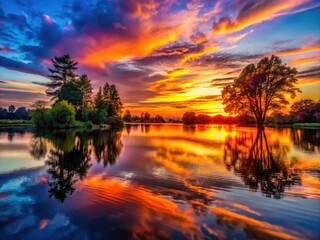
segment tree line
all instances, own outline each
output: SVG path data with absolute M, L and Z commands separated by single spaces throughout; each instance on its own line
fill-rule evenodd
M 157 115 L 153 117 L 147 112 L 143 113 L 141 113 L 140 117 L 135 115 L 133 116 L 131 116 L 130 110 L 126 110 L 126 111 L 123 117 L 123 121 L 126 122 L 130 123 L 131 122 L 151 123 L 164 123 L 166 122 L 164 118 L 160 115 Z
M 13 105 L 11 105 L 7 108 L 9 109 L 4 108 L 0 108 L 0 119 L 20 120 L 28 120 L 30 119 L 29 110 L 28 111 L 26 107 L 21 107 L 17 108 Z
M 50 82 L 46 84 L 48 88 L 45 93 L 52 98 L 50 100 L 54 102 L 51 109 L 47 107 L 45 101 L 36 101 L 32 106 L 31 116 L 34 123 L 37 127 L 41 128 L 53 126 L 54 127 L 66 127 L 75 125 L 77 121 L 87 126 L 91 126 L 94 124 L 100 125 L 107 124 L 117 128 L 122 127 L 123 123 L 121 116 L 123 105 L 119 94 L 115 84 L 105 83 L 93 96 L 93 87 L 90 79 L 87 74 L 78 75 L 75 73 L 78 63 L 71 58 L 69 54 L 59 57 L 55 57 L 51 60 L 54 68 L 49 68 L 49 73 Z
M 228 116 L 219 115 L 211 116 L 205 114 L 201 114 L 197 115 L 193 112 L 185 112 L 182 118 L 182 122 L 185 124 L 236 124 L 240 123 L 247 124 L 254 124 L 256 120 L 252 117 L 248 115 Z
M 282 124 L 305 123 L 311 123 L 320 122 L 320 101 L 316 102 L 310 99 L 303 99 L 292 104 L 290 110 L 287 114 L 283 113 L 277 112 L 269 116 L 265 119 L 265 123 L 270 124 Z M 182 118 L 182 122 L 185 124 L 255 124 L 256 122 L 255 117 L 248 115 L 226 116 L 220 115 L 210 116 L 205 114 L 201 114 L 197 115 L 193 112 L 185 112 Z

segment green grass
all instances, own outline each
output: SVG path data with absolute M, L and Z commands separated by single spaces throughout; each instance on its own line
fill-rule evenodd
M 33 122 L 30 120 L 12 120 L 4 119 L 0 119 L 0 126 L 28 126 L 33 125 Z
M 320 128 L 320 123 L 297 123 L 293 124 L 293 127 L 300 128 L 298 127 L 309 128 Z

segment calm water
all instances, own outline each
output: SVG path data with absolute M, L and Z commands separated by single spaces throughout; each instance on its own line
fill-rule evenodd
M 81 132 L 35 132 L 31 129 L 0 129 L 0 239 L 262 239 L 319 239 L 320 213 L 320 130 L 267 129 L 259 134 L 252 128 L 228 126 L 133 125 L 118 133 L 105 131 Z

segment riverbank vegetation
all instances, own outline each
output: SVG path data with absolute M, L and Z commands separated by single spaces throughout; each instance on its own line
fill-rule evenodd
M 30 120 L 16 120 L 4 119 L 0 119 L 0 126 L 32 126 L 33 124 L 34 123 Z
M 51 97 L 53 103 L 51 107 L 47 106 L 46 102 L 42 101 L 36 101 L 31 107 L 30 114 L 33 122 L 37 128 L 58 128 L 81 127 L 92 127 L 94 124 L 102 127 L 106 124 L 115 129 L 123 127 L 123 122 L 121 117 L 122 105 L 121 99 L 115 85 L 106 83 L 101 87 L 93 97 L 93 89 L 90 78 L 85 74 L 78 76 L 75 72 L 78 63 L 71 59 L 68 54 L 60 57 L 56 57 L 52 59 L 53 67 L 50 71 L 49 77 L 51 81 L 47 85 L 46 94 Z

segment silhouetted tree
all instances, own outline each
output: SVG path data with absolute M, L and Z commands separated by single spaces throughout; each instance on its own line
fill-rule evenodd
M 15 118 L 18 119 L 29 119 L 29 115 L 27 109 L 24 107 L 19 107 L 15 112 Z
M 223 104 L 227 105 L 223 108 L 226 112 L 234 114 L 249 114 L 255 117 L 258 128 L 262 128 L 267 115 L 271 110 L 278 111 L 283 107 L 289 103 L 285 97 L 286 94 L 290 94 L 291 98 L 295 98 L 296 92 L 300 90 L 294 86 L 298 82 L 296 77 L 297 71 L 295 68 L 291 68 L 285 64 L 283 64 L 278 56 L 273 56 L 270 58 L 265 58 L 259 61 L 257 65 L 251 64 L 246 66 L 242 71 L 238 78 L 235 79 L 233 84 L 227 86 L 223 89 L 222 94 Z
M 150 122 L 151 118 L 150 120 L 150 114 L 147 112 L 145 112 L 144 117 L 144 122 Z
M 129 110 L 126 110 L 125 115 L 124 113 L 123 120 L 126 122 L 131 122 L 132 120 L 131 114 Z
M 7 117 L 8 110 L 5 108 L 0 108 L 0 119 L 6 119 Z
M 14 105 L 10 105 L 8 109 L 9 114 L 10 113 L 14 113 L 16 108 L 15 107 Z
M 196 116 L 194 112 L 188 112 L 184 113 L 184 114 L 182 118 L 183 123 L 186 124 L 194 124 L 196 120 Z
M 55 57 L 51 60 L 53 64 L 53 69 L 47 69 L 52 73 L 47 76 L 52 80 L 46 85 L 50 88 L 46 90 L 47 95 L 52 97 L 52 100 L 55 100 L 57 97 L 62 85 L 66 83 L 76 79 L 77 75 L 74 73 L 77 68 L 78 63 L 71 59 L 70 55 L 68 54 L 67 54 L 60 57 Z
M 290 113 L 292 116 L 295 122 L 320 122 L 320 101 L 318 102 L 314 102 L 313 100 L 309 99 L 302 99 L 302 100 L 295 102 L 291 107 Z
M 161 123 L 165 123 L 165 119 L 161 116 L 160 115 L 156 115 L 153 119 L 153 122 Z

